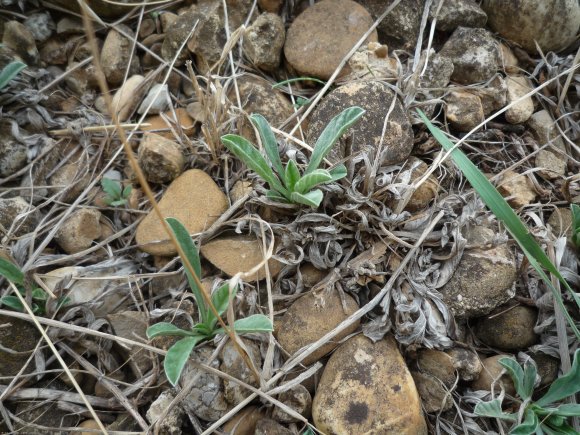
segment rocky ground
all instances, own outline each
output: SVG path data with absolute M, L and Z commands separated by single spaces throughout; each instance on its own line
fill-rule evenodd
M 99 430 L 95 415 L 110 433 L 348 434 L 507 433 L 499 420 L 475 416 L 474 406 L 502 389 L 512 398 L 516 391 L 497 361 L 503 355 L 536 362 L 541 378 L 537 391 L 544 391 L 567 367 L 578 343 L 555 311 L 552 296 L 515 243 L 427 131 L 415 112 L 420 108 L 454 140 L 463 139 L 462 149 L 507 199 L 577 292 L 580 287 L 577 251 L 571 241 L 571 204 L 580 203 L 579 44 L 580 7 L 576 0 L 532 0 L 525 2 L 454 0 L 321 0 L 180 0 L 128 6 L 104 0 L 87 0 L 88 27 L 76 2 L 61 0 L 3 0 L 0 12 L 0 69 L 17 59 L 28 66 L 0 92 L 0 255 L 21 267 L 29 281 L 49 294 L 43 313 L 32 316 L 0 305 L 0 432 L 36 434 Z M 201 246 L 203 284 L 210 291 L 241 271 L 246 273 L 232 313 L 238 319 L 260 312 L 274 319 L 274 334 L 245 334 L 241 340 L 261 379 L 254 377 L 230 341 L 221 336 L 196 348 L 177 388 L 170 387 L 163 372 L 163 354 L 175 340 L 167 337 L 146 340 L 146 327 L 164 320 L 184 328 L 196 322 L 198 313 L 179 260 L 122 146 L 126 137 L 164 216 L 178 217 Z M 319 208 L 276 203 L 265 197 L 265 182 L 223 147 L 219 137 L 232 132 L 257 141 L 247 115 L 261 112 L 275 128 L 281 157 L 306 165 L 312 146 L 331 118 L 352 105 L 367 111 L 329 154 L 327 164 L 346 163 L 348 177 L 322 187 L 325 196 Z M 114 198 L 103 189 L 103 178 L 124 189 Z M 81 395 L 57 359 L 57 353 L 82 389 Z M 565 298 L 571 317 L 580 324 L 578 309 Z M 1 279 L 0 296 L 12 295 L 13 288 Z M 112 110 L 126 134 L 116 131 Z M 516 400 L 504 404 L 517 410 Z

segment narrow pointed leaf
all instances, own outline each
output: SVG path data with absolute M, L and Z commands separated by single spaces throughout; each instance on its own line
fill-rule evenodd
M 517 393 L 522 399 L 526 399 L 528 397 L 524 397 L 524 390 L 523 386 L 524 372 L 522 368 L 517 361 L 512 358 L 499 358 L 499 364 L 506 369 L 512 380 L 514 384 Z
M 267 182 L 271 188 L 278 191 L 283 194 L 287 194 L 288 193 L 282 185 L 264 158 L 256 148 L 246 139 L 237 135 L 229 134 L 221 137 L 221 139 L 224 145 L 235 155 L 246 164 L 246 166 L 255 172 Z
M 294 191 L 298 192 L 303 194 L 310 191 L 313 188 L 320 184 L 326 183 L 332 181 L 332 177 L 330 173 L 326 170 L 322 169 L 317 169 L 301 177 L 294 187 Z
M 214 292 L 211 297 L 213 305 L 220 316 L 226 311 L 231 301 L 235 296 L 238 289 L 237 285 L 232 289 L 232 293 L 230 296 L 229 287 L 229 282 L 226 282 L 215 291 Z M 217 319 L 214 315 L 212 311 L 208 309 L 207 318 L 208 325 L 209 327 L 209 331 L 212 331 L 217 323 Z
M 339 138 L 343 135 L 346 130 L 361 118 L 364 114 L 365 110 L 359 107 L 351 107 L 346 109 L 341 113 L 333 118 L 323 131 L 315 144 L 309 164 L 305 172 L 306 175 L 319 167 L 322 161 Z
M 301 204 L 313 207 L 318 207 L 323 199 L 323 194 L 319 189 L 303 194 L 296 192 L 292 192 L 291 197 L 292 202 Z
M 536 365 L 530 360 L 525 362 L 524 369 L 524 374 L 523 378 L 522 383 L 523 394 L 520 395 L 523 400 L 528 399 L 532 397 L 536 381 L 537 373 Z
M 24 311 L 24 307 L 17 296 L 5 296 L 1 298 L 0 299 L 0 306 L 4 305 L 9 308 L 18 311 Z
M 556 302 L 560 307 L 576 337 L 580 339 L 580 332 L 574 322 L 563 303 L 562 296 L 553 285 L 543 270 L 544 268 L 554 275 L 566 289 L 574 300 L 577 306 L 580 307 L 580 297 L 575 293 L 532 236 L 525 225 L 497 190 L 460 149 L 456 148 L 452 142 L 445 136 L 443 132 L 432 124 L 422 111 L 418 110 L 419 115 L 433 136 L 450 154 L 454 161 L 489 208 L 505 226 L 516 241 L 532 265 L 536 270 L 552 293 Z
M 241 319 L 234 321 L 234 327 L 235 331 L 240 334 L 243 333 L 269 332 L 273 331 L 273 326 L 269 318 L 261 314 L 257 314 Z M 216 334 L 223 334 L 224 332 L 223 328 L 220 328 L 215 331 Z
M 332 181 L 337 181 L 347 176 L 347 169 L 345 165 L 341 164 L 330 170 L 329 172 L 332 178 Z
M 295 185 L 300 178 L 300 173 L 296 163 L 292 158 L 287 163 L 285 171 L 285 180 L 284 180 L 286 188 L 290 191 L 293 191 Z
M 174 234 L 180 246 L 184 252 L 186 259 L 182 258 L 182 262 L 188 261 L 189 262 L 198 278 L 201 279 L 201 266 L 199 252 L 188 231 L 178 219 L 174 218 L 167 218 L 166 220 Z M 200 313 L 202 317 L 202 322 L 205 322 L 206 311 L 207 307 L 203 298 L 201 289 L 198 287 L 194 278 L 190 273 L 187 267 L 184 267 L 187 278 L 198 307 Z
M 499 399 L 495 399 L 488 402 L 481 402 L 476 405 L 473 412 L 479 416 L 497 418 L 505 420 L 517 421 L 517 417 L 515 415 L 506 413 L 502 411 L 501 405 L 502 401 Z
M 166 322 L 159 322 L 147 328 L 146 334 L 149 339 L 159 336 L 177 336 L 188 337 L 196 334 L 192 331 L 184 330 L 170 323 Z
M 283 196 L 276 191 L 274 190 L 268 190 L 266 193 L 266 197 L 274 201 L 277 201 L 283 203 L 288 203 L 288 199 Z
M 564 399 L 580 391 L 580 349 L 577 349 L 574 355 L 572 366 L 569 372 L 554 381 L 545 395 L 536 402 L 537 405 L 542 407 Z
M 574 428 L 567 424 L 564 424 L 554 428 L 552 417 L 548 421 L 544 422 L 540 425 L 541 430 L 543 430 L 546 435 L 578 435 L 578 432 Z
M 16 265 L 9 261 L 1 257 L 0 258 L 0 276 L 4 277 L 15 284 L 24 285 L 24 274 Z
M 177 383 L 192 351 L 199 342 L 206 337 L 201 336 L 195 336 L 182 339 L 170 347 L 165 357 L 164 364 L 165 374 L 171 385 L 175 386 Z
M 572 241 L 577 248 L 580 248 L 580 206 L 576 204 L 571 204 L 572 222 Z
M 526 410 L 524 420 L 520 424 L 510 431 L 510 435 L 530 435 L 535 434 L 539 426 L 539 421 L 537 415 L 531 410 Z
M 574 416 L 580 416 L 580 404 L 563 404 L 559 406 L 554 408 L 542 408 L 536 412 L 540 415 L 557 415 L 565 417 Z
M 27 65 L 19 61 L 13 61 L 3 68 L 0 74 L 0 90 L 4 88 L 12 79 L 16 77 L 17 74 L 27 67 Z
M 276 139 L 274 134 L 267 120 L 261 115 L 256 113 L 251 115 L 250 118 L 251 122 L 255 125 L 259 133 L 267 156 L 278 175 L 280 176 L 284 175 L 284 171 L 280 157 Z

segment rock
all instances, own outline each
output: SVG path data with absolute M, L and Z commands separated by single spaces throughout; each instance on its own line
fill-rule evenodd
M 514 54 L 509 46 L 505 44 L 500 42 L 500 51 L 502 62 L 503 69 L 506 74 L 516 74 L 520 71 L 518 66 L 519 62 L 517 58 Z
M 290 429 L 286 428 L 274 420 L 268 418 L 264 418 L 257 422 L 255 431 L 252 435 L 290 435 L 295 434 Z
M 238 413 L 222 427 L 222 432 L 228 435 L 254 435 L 258 422 L 265 418 L 265 413 L 259 408 L 255 406 L 248 406 Z
M 393 338 L 389 337 L 375 343 L 361 334 L 350 339 L 336 350 L 329 360 L 326 366 L 313 401 L 312 412 L 314 422 L 317 429 L 325 433 L 348 434 L 378 433 L 383 434 L 409 434 L 418 435 L 427 434 L 427 429 L 421 410 L 421 404 L 415 385 Z
M 195 54 L 197 67 L 204 73 L 208 72 L 213 65 L 220 60 L 223 49 L 227 40 L 227 36 L 225 30 L 225 20 L 222 0 L 199 0 L 197 4 L 197 10 L 200 15 L 200 20 L 192 36 L 187 43 L 187 47 L 189 51 Z M 228 23 L 230 32 L 232 32 L 241 26 L 247 19 L 253 4 L 253 0 L 226 0 Z
M 437 180 L 432 174 L 414 192 L 404 209 L 410 212 L 416 212 L 425 209 L 436 196 L 438 191 L 439 185 Z M 395 179 L 394 183 L 409 186 L 422 177 L 429 169 L 428 164 L 417 158 L 411 155 Z M 392 210 L 396 210 L 400 201 L 397 197 L 387 203 Z M 405 190 L 401 189 L 401 195 Z
M 28 28 L 23 24 L 17 21 L 9 21 L 4 23 L 4 31 L 2 40 L 2 44 L 11 49 L 28 65 L 35 65 L 39 59 L 39 54 L 34 36 Z
M 64 202 L 73 202 L 85 189 L 91 181 L 91 175 L 88 169 L 88 162 L 86 154 L 80 153 L 71 158 L 68 163 L 66 163 L 55 170 L 48 180 L 49 185 L 54 187 L 50 190 L 54 193 L 62 192 L 59 199 Z
M 165 11 L 166 12 L 162 12 L 159 16 L 159 18 L 161 25 L 161 29 L 163 33 L 167 33 L 171 28 L 174 24 L 178 17 L 179 16 L 171 12 Z
M 56 29 L 56 26 L 51 16 L 48 12 L 37 12 L 39 13 L 30 14 L 23 23 L 24 25 L 30 32 L 36 41 L 42 43 L 49 39 L 50 37 Z
M 543 168 L 539 173 L 546 178 L 557 178 L 565 175 L 567 167 L 567 160 L 566 149 L 563 141 L 559 134 L 554 121 L 548 111 L 544 110 L 540 110 L 532 115 L 527 122 L 528 129 L 541 147 L 547 144 L 551 144 L 547 147 L 540 150 L 536 156 L 535 161 L 536 167 Z M 557 153 L 556 149 L 562 151 Z
M 526 175 L 522 175 L 510 170 L 505 170 L 496 185 L 498 190 L 511 206 L 515 208 L 520 208 L 533 202 L 536 198 L 536 193 L 531 182 Z
M 112 19 L 118 18 L 123 15 L 131 11 L 134 6 L 132 0 L 120 0 L 115 3 L 112 3 L 105 0 L 88 0 L 87 3 L 90 8 L 101 18 Z M 68 0 L 55 0 L 54 2 L 65 8 L 70 9 L 80 14 L 81 12 L 78 4 L 72 3 Z
M 0 237 L 3 238 L 9 233 L 14 237 L 19 237 L 32 232 L 35 229 L 39 219 L 38 213 L 33 211 L 33 206 L 21 197 L 17 197 L 5 199 L 0 199 Z
M 553 233 L 556 237 L 560 237 L 564 236 L 567 237 L 568 241 L 571 242 L 572 232 L 572 226 L 573 222 L 572 213 L 570 208 L 556 208 L 549 218 L 547 223 L 551 228 Z M 1 211 L 0 214 L 1 217 Z
M 456 317 L 464 318 L 478 317 L 488 313 L 498 306 L 506 302 L 513 297 L 515 293 L 513 286 L 517 277 L 517 271 L 515 261 L 512 253 L 507 245 L 501 245 L 487 249 L 481 248 L 466 249 L 451 279 L 440 289 L 444 301 Z M 477 228 L 483 230 L 493 237 L 493 231 L 486 228 L 481 227 Z
M 159 207 L 164 216 L 171 216 L 179 219 L 191 234 L 200 232 L 208 228 L 227 210 L 228 204 L 226 197 L 209 175 L 200 170 L 194 169 L 185 172 L 172 182 L 159 202 Z M 136 230 L 136 241 L 141 250 L 154 255 L 167 256 L 176 254 L 175 248 L 171 243 L 154 211 L 151 212 L 141 221 Z
M 189 393 L 183 401 L 182 406 L 186 411 L 192 413 L 203 420 L 210 421 L 216 421 L 228 412 L 232 408 L 225 399 L 224 388 L 220 377 L 204 370 L 199 370 L 189 363 L 185 368 L 181 379 L 196 379 Z M 200 348 L 194 349 L 191 358 L 198 361 L 205 363 L 216 369 L 220 369 L 220 361 L 214 358 L 209 364 L 208 362 L 214 350 L 208 346 Z
M 543 388 L 550 385 L 555 381 L 558 376 L 559 369 L 560 365 L 560 361 L 553 357 L 544 353 L 537 351 L 539 352 L 531 352 L 530 355 L 535 363 L 537 368 L 537 372 L 541 379 L 538 388 Z
M 253 371 L 249 368 L 230 339 L 223 348 L 220 356 L 222 361 L 220 368 L 221 371 L 245 383 L 254 387 L 259 387 L 259 380 L 255 378 Z M 225 399 L 232 405 L 236 405 L 243 401 L 243 400 L 252 393 L 239 384 L 228 380 L 229 379 L 223 379 Z M 262 365 L 260 350 L 259 345 L 253 341 L 246 339 L 242 339 L 246 350 L 256 369 L 259 371 Z
M 285 28 L 282 19 L 279 15 L 272 13 L 262 13 L 246 30 L 244 35 L 243 46 L 245 52 L 253 65 L 262 70 L 272 72 L 278 69 L 285 40 Z
M 491 33 L 484 29 L 474 28 L 458 27 L 449 38 L 440 51 L 440 55 L 448 57 L 454 63 L 454 70 L 452 76 L 452 80 L 461 84 L 470 84 L 487 81 L 496 73 L 500 67 L 501 56 L 498 44 Z
M 309 143 L 314 144 L 333 117 L 352 106 L 359 106 L 367 111 L 362 118 L 346 132 L 348 138 L 357 138 L 348 145 L 349 140 L 343 136 L 340 142 L 336 144 L 330 152 L 328 159 L 336 161 L 351 156 L 355 156 L 362 152 L 371 153 L 381 149 L 381 164 L 386 165 L 400 163 L 406 159 L 412 151 L 413 143 L 413 133 L 410 121 L 402 105 L 397 100 L 384 130 L 385 116 L 389 111 L 393 98 L 397 98 L 385 84 L 377 82 L 353 82 L 340 87 L 329 93 L 312 113 L 306 135 Z
M 288 62 L 299 75 L 319 78 L 325 80 L 329 79 L 347 54 L 363 35 L 373 25 L 373 19 L 365 8 L 351 0 L 324 0 L 309 7 L 294 20 L 288 30 L 284 50 L 285 56 Z M 377 41 L 377 34 L 374 30 L 366 42 Z M 341 75 L 349 72 L 342 70 Z
M 253 236 L 238 235 L 230 237 L 221 237 L 213 240 L 201 246 L 201 254 L 211 263 L 227 275 L 231 277 L 240 272 L 248 272 L 263 261 L 264 256 L 261 242 Z M 267 277 L 266 272 L 264 267 L 242 279 L 247 282 L 257 282 Z M 271 258 L 268 262 L 269 275 L 275 279 L 283 266 L 277 261 Z
M 454 31 L 457 27 L 479 28 L 485 26 L 487 19 L 487 15 L 474 0 L 444 0 L 437 15 L 437 10 L 441 1 L 434 1 L 429 12 L 429 19 L 437 19 L 436 28 L 441 31 L 450 32 Z
M 484 115 L 488 115 L 506 106 L 507 102 L 507 83 L 502 77 L 498 75 L 491 80 L 485 88 L 478 88 L 470 89 L 469 92 L 479 97 L 482 105 Z
M 182 426 L 186 417 L 184 412 L 180 406 L 173 406 L 166 414 L 166 411 L 175 397 L 176 393 L 170 389 L 162 392 L 151 404 L 146 413 L 147 420 L 152 424 L 158 421 L 158 426 L 159 432 L 165 435 L 180 435 L 183 433 Z
M 138 113 L 142 115 L 146 113 L 151 114 L 158 114 L 166 110 L 171 101 L 167 84 L 163 84 L 155 83 L 150 89 L 147 95 L 143 100 L 138 109 Z
M 245 197 L 247 195 L 251 194 L 253 190 L 252 184 L 250 181 L 242 180 L 238 180 L 233 186 L 230 191 L 229 194 L 232 205 L 233 204 Z
M 26 321 L 2 315 L 0 315 L 0 377 L 5 379 L 0 379 L 0 384 L 5 383 L 10 383 L 12 377 L 19 373 L 23 366 L 30 357 L 40 338 L 40 334 L 34 324 Z M 23 373 L 26 374 L 33 372 L 35 368 L 34 358 Z M 1 307 L 5 310 L 5 305 Z M 10 352 L 13 351 L 18 353 Z
M 112 103 L 113 110 L 115 110 L 120 122 L 126 121 L 133 113 L 139 102 L 143 96 L 145 91 L 145 78 L 140 75 L 133 75 L 126 80 L 119 88 L 116 92 L 113 98 Z
M 509 357 L 509 355 L 494 355 L 496 356 L 489 357 L 482 360 L 482 365 L 483 367 L 478 378 L 472 382 L 471 386 L 473 390 L 484 390 L 491 391 L 492 383 L 495 385 L 495 391 L 498 393 L 502 385 L 508 395 L 515 395 L 515 388 L 511 379 L 508 373 L 500 374 L 506 370 L 497 362 L 502 358 Z
M 101 236 L 101 227 L 99 222 L 101 214 L 98 210 L 86 208 L 80 208 L 68 217 L 55 236 L 55 240 L 64 251 L 69 254 L 74 254 L 85 250 L 91 247 L 93 242 Z
M 440 55 L 431 50 L 429 61 L 424 73 L 420 78 L 419 87 L 419 92 L 416 98 L 420 101 L 435 99 L 440 99 L 445 93 L 444 89 L 449 83 L 454 69 L 453 62 L 448 58 Z M 424 111 L 430 118 L 434 114 L 437 104 L 429 104 L 424 106 Z
M 350 296 L 344 293 L 344 299 L 347 310 L 343 309 L 341 297 L 334 288 L 317 293 L 309 293 L 296 300 L 285 313 L 277 333 L 277 338 L 282 349 L 292 355 L 303 347 L 315 342 L 333 329 L 359 308 L 355 300 Z M 303 364 L 310 365 L 333 350 L 343 338 L 355 331 L 360 326 L 358 321 L 304 359 Z
M 487 14 L 489 27 L 503 37 L 520 45 L 531 54 L 537 54 L 535 40 L 544 53 L 562 50 L 574 42 L 577 33 L 580 26 L 580 6 L 576 0 L 516 0 L 512 1 L 494 0 L 484 0 L 481 5 Z
M 261 10 L 266 11 L 264 12 L 278 13 L 280 10 L 283 4 L 283 0 L 258 0 L 258 4 Z
M 86 420 L 77 426 L 77 428 L 88 429 L 96 430 L 100 430 L 100 426 L 98 425 L 97 421 L 93 420 Z M 80 432 L 80 435 L 93 435 L 99 432 L 89 431 L 84 431 Z
M 456 130 L 463 132 L 468 132 L 481 123 L 484 119 L 484 113 L 482 103 L 479 97 L 469 92 L 460 90 L 460 91 L 451 91 L 445 99 L 446 103 L 445 110 L 447 119 Z
M 145 314 L 137 311 L 123 311 L 118 313 L 108 315 L 107 319 L 111 325 L 115 336 L 116 336 L 136 341 L 147 342 L 146 331 L 148 327 L 148 320 Z M 143 377 L 152 367 L 154 358 L 150 353 L 139 347 L 119 344 L 122 350 L 121 352 L 127 359 L 137 378 Z
M 423 408 L 427 413 L 431 413 L 449 410 L 453 405 L 452 395 L 443 384 L 440 380 L 429 374 L 413 371 L 411 373 L 419 394 L 420 395 Z
M 0 178 L 8 177 L 14 174 L 24 167 L 25 167 L 28 161 L 27 148 L 25 144 L 20 143 L 12 133 L 12 129 L 15 128 L 17 132 L 19 127 L 13 127 L 12 121 L 6 120 L 0 120 L 0 143 L 2 143 L 2 147 L 0 147 Z
M 280 394 L 278 400 L 299 414 L 306 418 L 310 417 L 311 412 L 312 400 L 310 393 L 306 387 L 300 384 L 299 384 Z M 272 418 L 280 422 L 287 423 L 296 423 L 300 421 L 284 411 L 280 407 L 275 407 L 272 413 Z
M 505 112 L 505 117 L 508 122 L 514 124 L 520 124 L 526 122 L 534 112 L 534 105 L 531 96 L 530 96 L 515 104 Z M 526 77 L 522 76 L 506 76 L 507 90 L 507 103 L 510 104 L 522 97 L 532 90 Z
M 348 61 L 348 67 L 352 71 L 341 79 L 346 82 L 363 79 L 372 79 L 376 77 L 387 78 L 397 78 L 399 74 L 397 60 L 388 56 L 388 47 L 375 42 L 371 42 L 364 46 L 359 48 Z
M 177 178 L 183 171 L 185 164 L 185 159 L 181 146 L 175 142 L 162 136 L 152 133 L 145 133 L 139 146 L 138 153 L 138 161 L 148 181 L 152 183 L 165 183 L 170 182 Z
M 117 31 L 113 29 L 109 31 L 102 47 L 100 60 L 103 70 L 108 83 L 113 86 L 119 86 L 123 81 L 127 68 L 129 68 L 129 77 L 137 73 L 140 67 L 139 58 L 134 52 L 132 56 L 133 43 L 132 40 L 127 38 Z M 119 27 L 125 33 L 133 38 L 133 33 L 130 28 L 120 23 Z
M 178 16 L 167 31 L 161 49 L 161 55 L 166 62 L 171 62 L 175 59 L 175 65 L 180 66 L 189 58 L 189 54 L 187 50 L 183 49 L 179 52 L 184 42 L 188 37 L 193 28 L 202 18 L 196 7 L 192 7 Z
M 511 307 L 499 307 L 483 318 L 478 319 L 474 331 L 477 338 L 490 347 L 506 351 L 513 351 L 524 350 L 533 345 L 538 341 L 538 336 L 533 332 L 537 321 L 538 313 L 536 309 L 529 307 L 520 305 Z
M 433 349 L 421 349 L 417 355 L 417 366 L 420 372 L 427 374 L 441 382 L 447 387 L 449 388 L 453 386 L 456 380 L 456 373 L 452 357 L 445 352 Z
M 300 272 L 302 276 L 302 280 L 305 287 L 310 288 L 314 286 L 320 282 L 324 278 L 328 275 L 329 271 L 327 270 L 322 270 L 318 269 L 310 263 L 304 263 L 304 262 L 300 264 Z
M 416 45 L 420 29 L 421 18 L 424 6 L 422 0 L 406 0 L 401 2 L 379 23 L 377 28 L 379 39 L 382 43 L 387 44 L 391 50 L 400 49 L 412 51 Z M 393 2 L 392 0 L 387 1 L 383 0 L 357 0 L 357 2 L 364 6 L 371 14 L 373 21 L 377 19 Z M 371 26 L 367 26 L 365 31 Z
M 457 371 L 461 380 L 466 381 L 472 381 L 478 377 L 483 367 L 480 359 L 476 352 L 460 347 L 456 347 L 445 351 L 451 357 L 454 367 Z
M 162 115 L 157 115 L 146 118 L 144 122 L 150 124 L 149 126 L 142 126 L 141 131 L 149 131 L 155 133 L 168 139 L 174 140 L 175 138 L 173 130 L 179 135 L 182 133 L 188 136 L 194 132 L 195 127 L 195 123 L 188 113 L 187 109 L 181 108 L 177 108 L 174 110 L 175 114 L 171 111 L 166 112 Z

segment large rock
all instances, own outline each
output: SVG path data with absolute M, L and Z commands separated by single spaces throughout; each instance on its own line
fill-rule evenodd
M 536 40 L 543 52 L 562 50 L 574 42 L 580 25 L 580 6 L 577 0 L 484 0 L 481 7 L 486 11 L 490 28 L 498 33 L 503 37 L 520 45 L 527 51 L 533 54 L 537 52 L 535 44 Z
M 535 334 L 534 329 L 537 321 L 538 313 L 536 309 L 529 307 L 521 306 L 503 307 L 499 307 L 487 316 L 478 319 L 474 329 L 475 334 L 482 342 L 491 347 L 506 351 L 513 351 L 524 350 L 533 345 L 538 341 L 538 335 Z
M 393 164 L 402 162 L 408 157 L 412 150 L 413 144 L 413 133 L 409 119 L 402 105 L 397 100 L 391 113 L 385 130 L 385 117 L 392 103 L 393 98 L 397 98 L 391 90 L 384 84 L 380 82 L 353 82 L 337 88 L 325 97 L 311 116 L 306 136 L 310 144 L 314 144 L 331 119 L 346 109 L 352 106 L 359 106 L 367 111 L 355 125 L 350 128 L 340 142 L 335 145 L 329 154 L 331 160 L 338 161 L 346 157 L 363 152 L 369 153 L 381 148 L 381 164 Z M 346 137 L 355 139 L 350 141 Z
M 506 302 L 514 296 L 515 292 L 513 288 L 517 275 L 517 271 L 514 257 L 507 245 L 500 245 L 487 249 L 483 247 L 465 250 L 461 259 L 452 277 L 441 289 L 443 299 L 456 317 L 477 317 L 487 314 L 498 306 Z M 471 230 L 472 234 L 476 232 L 481 232 L 485 238 L 491 240 L 493 236 L 493 231 L 487 228 L 477 227 Z M 468 235 L 468 244 L 471 237 L 476 237 Z
M 185 172 L 171 183 L 159 203 L 160 209 L 164 217 L 173 217 L 179 219 L 190 233 L 197 233 L 209 228 L 227 209 L 228 205 L 226 197 L 209 175 L 200 170 L 194 169 Z M 163 256 L 174 255 L 176 251 L 154 211 L 151 211 L 141 222 L 137 228 L 136 235 L 136 241 L 142 250 L 151 254 Z
M 281 347 L 291 355 L 303 347 L 313 343 L 332 330 L 359 308 L 352 296 L 344 295 L 346 310 L 344 310 L 340 296 L 337 290 L 332 289 L 319 294 L 309 293 L 296 300 L 285 313 L 279 325 L 276 329 L 276 336 Z M 304 359 L 303 364 L 308 365 L 315 362 L 338 346 L 339 341 L 356 330 L 359 325 L 357 321 L 321 347 Z
M 451 79 L 461 84 L 470 84 L 487 81 L 500 69 L 501 61 L 501 55 L 498 43 L 490 32 L 484 29 L 474 28 L 458 27 L 449 38 L 440 52 L 441 56 L 449 57 L 454 65 L 454 69 Z
M 202 255 L 211 263 L 230 277 L 240 272 L 248 272 L 256 266 L 263 260 L 264 256 L 262 248 L 262 243 L 255 237 L 240 235 L 242 236 L 222 237 L 213 240 L 202 246 L 201 251 Z M 260 281 L 266 277 L 266 272 L 264 266 L 262 268 L 248 276 L 243 278 L 246 282 Z M 281 270 L 281 263 L 271 258 L 268 262 L 268 267 L 271 278 L 275 278 Z
M 279 67 L 283 48 L 285 40 L 285 29 L 283 21 L 279 15 L 271 13 L 263 13 L 254 21 L 250 27 L 246 30 L 243 43 L 244 51 L 253 64 L 258 68 L 267 71 L 275 71 Z
M 438 8 L 441 1 L 434 1 L 430 9 L 430 20 L 437 19 L 436 25 L 436 29 L 448 32 L 453 31 L 458 27 L 472 27 L 477 28 L 484 27 L 488 17 L 485 13 L 474 0 L 444 0 L 437 15 Z
M 351 0 L 324 0 L 309 7 L 295 19 L 288 30 L 284 50 L 286 59 L 299 75 L 318 77 L 325 80 L 331 76 L 347 54 L 363 35 L 373 25 L 373 19 L 365 8 Z M 377 41 L 377 34 L 374 30 L 366 42 Z M 348 72 L 343 70 L 341 74 Z
M 132 53 L 133 42 L 129 39 L 112 28 L 107 35 L 102 48 L 100 61 L 106 78 L 108 83 L 113 86 L 120 85 L 125 77 L 126 69 L 129 68 L 129 76 L 136 74 L 140 66 L 139 58 L 136 53 Z M 119 25 L 125 33 L 132 36 L 132 32 L 126 25 Z
M 378 24 L 377 29 L 380 42 L 388 45 L 391 50 L 398 49 L 403 49 L 409 51 L 413 50 L 417 42 L 424 4 L 423 0 L 403 0 Z M 373 20 L 376 20 L 395 1 L 391 0 L 356 0 L 362 5 L 371 13 Z
M 423 435 L 428 433 L 421 409 L 421 403 L 414 383 L 394 340 L 390 337 L 374 343 L 361 334 L 345 342 L 331 357 L 326 366 L 316 394 L 313 401 L 312 412 L 314 422 L 317 428 L 324 433 L 341 435 L 373 433 L 386 435 L 393 434 Z
M 9 383 L 12 377 L 19 373 L 23 366 L 30 357 L 40 338 L 40 334 L 34 324 L 26 321 L 6 316 L 0 315 L 0 379 L 0 383 Z M 31 373 L 35 368 L 34 359 L 28 366 L 24 373 Z

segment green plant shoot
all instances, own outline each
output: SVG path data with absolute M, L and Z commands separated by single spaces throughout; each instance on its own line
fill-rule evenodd
M 555 300 L 576 336 L 580 340 L 580 332 L 566 308 L 559 290 L 555 288 L 550 279 L 544 271 L 545 269 L 554 275 L 569 293 L 579 308 L 580 306 L 580 299 L 550 260 L 537 242 L 532 236 L 526 226 L 517 215 L 497 190 L 460 149 L 456 148 L 440 129 L 432 124 L 422 111 L 418 110 L 419 115 L 428 128 L 435 139 L 442 145 L 445 150 L 450 151 L 451 157 L 489 208 L 505 226 L 522 250 L 531 264 L 551 291 Z
M 576 247 L 576 248 L 580 248 L 580 206 L 576 204 L 571 204 L 572 224 L 572 234 L 571 238 L 573 243 Z
M 314 147 L 309 164 L 302 175 L 295 160 L 290 159 L 284 167 L 280 158 L 275 136 L 267 121 L 262 115 L 254 114 L 249 118 L 258 131 L 266 154 L 266 158 L 258 151 L 252 143 L 240 136 L 232 134 L 225 135 L 221 138 L 224 145 L 250 168 L 268 183 L 270 189 L 267 193 L 267 197 L 278 202 L 301 204 L 318 208 L 323 198 L 322 190 L 313 188 L 319 185 L 336 181 L 346 176 L 347 172 L 345 165 L 340 165 L 330 170 L 319 168 L 324 158 L 344 132 L 362 117 L 365 112 L 361 107 L 350 107 L 332 119 L 321 134 Z
M 199 322 L 188 330 L 181 329 L 170 323 L 162 322 L 150 326 L 147 330 L 147 335 L 149 339 L 159 336 L 176 336 L 182 338 L 169 348 L 164 361 L 164 369 L 167 378 L 172 385 L 176 385 L 193 349 L 200 343 L 225 332 L 218 324 L 218 320 L 211 309 L 207 306 L 194 277 L 186 269 L 186 275 L 199 311 Z M 201 264 L 198 250 L 187 230 L 180 221 L 174 218 L 167 218 L 166 220 L 184 252 L 196 275 L 201 278 Z M 233 325 L 233 329 L 239 334 L 246 333 L 269 332 L 273 330 L 273 326 L 268 316 L 257 314 L 245 318 L 236 320 Z M 225 312 L 238 291 L 238 285 L 232 286 L 228 281 L 211 294 L 211 302 L 220 316 Z
M 0 73 L 0 89 L 3 89 L 13 79 L 24 69 L 28 66 L 20 61 L 13 61 L 4 67 Z
M 125 205 L 132 192 L 132 187 L 130 184 L 123 189 L 121 182 L 119 181 L 108 178 L 102 178 L 101 184 L 103 191 L 107 194 L 105 198 L 105 202 L 109 205 L 114 207 L 118 206 Z
M 505 413 L 502 409 L 502 399 L 498 398 L 491 401 L 478 403 L 473 411 L 480 416 L 500 419 L 514 423 L 509 434 L 521 435 L 544 434 L 573 434 L 577 433 L 568 421 L 569 417 L 580 416 L 580 405 L 574 404 L 554 404 L 580 391 L 580 350 L 576 350 L 571 370 L 566 374 L 554 381 L 546 393 L 538 400 L 533 403 L 532 398 L 537 376 L 536 366 L 530 361 L 526 362 L 523 368 L 512 358 L 503 358 L 498 361 L 506 370 L 513 381 L 517 394 L 522 400 L 519 412 L 515 413 Z

